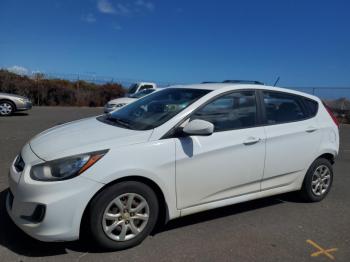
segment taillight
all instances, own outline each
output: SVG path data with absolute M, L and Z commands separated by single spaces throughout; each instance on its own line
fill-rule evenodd
M 330 108 L 331 107 L 328 107 L 324 102 L 323 104 L 325 107 L 327 111 L 331 117 L 334 122 L 337 126 L 339 129 L 339 125 L 340 125 L 338 120 L 335 116 Z

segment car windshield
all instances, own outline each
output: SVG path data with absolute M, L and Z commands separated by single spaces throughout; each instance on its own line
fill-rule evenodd
M 145 89 L 147 90 L 140 91 L 134 94 L 129 96 L 131 98 L 140 98 L 155 91 L 155 89 Z
M 138 87 L 138 84 L 134 83 L 136 84 L 132 84 L 129 88 L 127 93 L 130 94 L 132 94 L 136 92 Z
M 210 90 L 179 88 L 168 88 L 160 91 L 155 92 L 127 105 L 119 110 L 103 116 L 99 117 L 98 120 L 110 124 L 116 125 L 125 128 L 136 130 L 147 130 L 155 128 L 161 125 L 176 115 L 198 99 L 210 92 Z

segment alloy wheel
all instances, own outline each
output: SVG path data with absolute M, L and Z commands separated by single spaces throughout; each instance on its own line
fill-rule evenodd
M 312 191 L 314 195 L 319 196 L 323 195 L 327 190 L 331 182 L 331 173 L 329 169 L 326 165 L 319 165 L 315 170 L 312 177 Z
M 109 203 L 107 207 L 104 212 L 103 216 L 102 225 L 104 233 L 111 239 L 115 241 L 126 241 L 134 238 L 142 232 L 146 226 L 149 218 L 150 212 L 149 206 L 147 202 L 141 195 L 134 193 L 126 193 L 117 197 Z

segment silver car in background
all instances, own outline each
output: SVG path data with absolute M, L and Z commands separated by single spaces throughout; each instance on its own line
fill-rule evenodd
M 32 103 L 28 98 L 21 96 L 13 94 L 4 93 L 0 93 L 0 116 L 7 116 L 17 111 L 23 111 L 28 110 L 32 108 Z

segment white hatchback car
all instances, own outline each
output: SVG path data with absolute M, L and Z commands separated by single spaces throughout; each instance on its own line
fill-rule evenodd
M 336 119 L 317 97 L 291 90 L 260 85 L 224 84 L 200 84 L 195 85 L 171 87 L 151 94 L 110 114 L 81 120 L 54 127 L 36 136 L 25 145 L 11 167 L 9 177 L 10 188 L 7 199 L 7 209 L 10 216 L 19 227 L 34 238 L 45 241 L 60 241 L 75 240 L 87 230 L 98 244 L 107 249 L 118 250 L 137 245 L 149 234 L 160 219 L 168 220 L 210 209 L 290 191 L 299 191 L 306 201 L 321 201 L 331 189 L 333 174 L 332 165 L 338 153 L 339 137 Z

